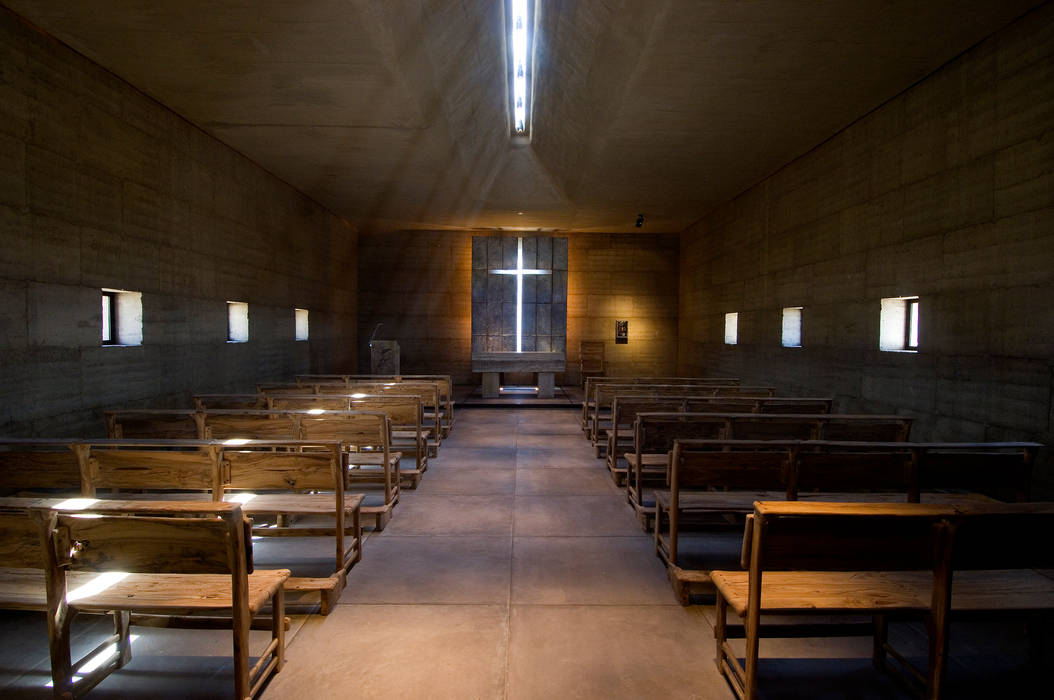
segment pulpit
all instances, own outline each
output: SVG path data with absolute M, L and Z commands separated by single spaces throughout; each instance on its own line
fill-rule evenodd
M 400 351 L 398 342 L 394 340 L 374 340 L 370 342 L 371 374 L 382 375 L 400 375 Z

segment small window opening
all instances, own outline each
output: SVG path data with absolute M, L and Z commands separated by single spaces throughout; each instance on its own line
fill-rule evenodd
M 103 288 L 101 292 L 101 344 L 105 346 L 134 346 L 141 345 L 143 340 L 142 315 L 142 294 L 138 292 Z
M 728 345 L 735 345 L 738 341 L 738 312 L 725 313 L 724 342 Z
M 249 338 L 248 304 L 243 302 L 238 302 L 228 301 L 228 342 L 247 342 Z
M 294 309 L 295 321 L 295 341 L 305 341 L 309 339 L 309 313 L 307 309 Z
M 104 291 L 102 293 L 102 320 L 101 341 L 103 345 L 113 345 L 117 343 L 115 329 L 116 331 L 116 305 L 115 292 Z
M 782 345 L 785 347 L 802 347 L 802 313 L 803 307 L 788 307 L 783 309 L 782 324 Z
M 919 296 L 886 298 L 881 300 L 880 321 L 880 349 L 884 351 L 897 352 L 918 352 L 919 344 Z

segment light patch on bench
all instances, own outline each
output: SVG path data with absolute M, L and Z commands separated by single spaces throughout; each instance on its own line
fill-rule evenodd
M 94 578 L 90 581 L 72 590 L 68 591 L 66 596 L 67 602 L 73 602 L 90 597 L 106 590 L 125 578 L 129 575 L 127 572 L 105 572 Z
M 117 653 L 117 643 L 112 643 L 101 649 L 83 664 L 78 670 L 78 674 L 73 676 L 74 683 L 81 681 L 83 677 L 93 672 Z M 141 636 L 136 634 L 129 634 L 129 645 L 133 643 Z M 48 681 L 44 687 L 53 688 L 53 681 Z

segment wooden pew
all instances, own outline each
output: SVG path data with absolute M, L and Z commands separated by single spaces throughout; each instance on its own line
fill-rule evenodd
M 351 374 L 349 375 L 297 375 L 294 380 L 298 383 L 312 384 L 316 382 L 335 381 L 343 381 L 349 388 L 353 383 L 370 382 L 411 382 L 420 381 L 429 382 L 433 381 L 437 383 L 439 391 L 439 399 L 442 407 L 441 424 L 443 433 L 441 437 L 446 438 L 454 424 L 454 415 L 453 386 L 451 376 L 438 374 L 391 375 Z
M 253 570 L 251 541 L 241 507 L 233 503 L 99 501 L 86 508 L 67 511 L 61 508 L 32 508 L 31 514 L 43 533 L 51 666 L 56 699 L 83 694 L 132 658 L 128 619 L 131 613 L 231 615 L 236 698 L 255 698 L 269 677 L 281 670 L 284 660 L 284 607 L 283 584 L 290 574 L 287 570 Z M 84 662 L 71 663 L 71 623 L 76 614 L 116 611 L 119 621 L 113 642 L 117 651 L 100 667 L 79 677 L 78 670 Z M 273 635 L 255 664 L 250 665 L 249 633 L 253 616 L 270 604 Z M 79 581 L 70 574 L 82 572 L 114 575 L 108 586 L 71 596 Z
M 175 419 L 192 420 L 199 429 L 198 439 L 236 440 L 241 439 L 285 440 L 340 440 L 347 470 L 346 491 L 353 483 L 359 486 L 373 484 L 383 489 L 383 498 L 376 502 L 370 497 L 361 509 L 362 515 L 373 518 L 375 531 L 382 530 L 390 519 L 394 506 L 398 503 L 401 453 L 391 450 L 391 423 L 383 413 L 367 411 L 324 411 L 319 414 L 308 411 L 228 410 L 193 411 L 157 409 L 153 410 L 107 411 L 106 415 L 112 438 L 117 439 L 147 431 L 151 425 L 167 422 L 167 414 L 172 413 Z
M 740 384 L 740 380 L 736 378 L 674 377 L 616 377 L 594 376 L 585 378 L 583 384 L 584 390 L 581 415 L 581 426 L 584 433 L 589 434 L 591 409 L 595 406 L 595 386 L 599 383 L 648 384 L 703 384 L 715 386 Z
M 719 437 L 745 439 L 763 439 L 770 425 L 774 437 L 785 439 L 829 439 L 812 431 L 812 425 L 800 425 L 796 429 L 790 427 L 792 423 L 801 423 L 801 418 L 790 417 L 783 420 L 772 418 L 774 414 L 790 413 L 794 416 L 805 414 L 829 414 L 833 400 L 826 398 L 736 397 L 706 397 L 647 395 L 616 395 L 612 401 L 612 427 L 607 430 L 606 464 L 617 485 L 622 483 L 633 466 L 621 467 L 620 457 L 630 462 L 637 458 L 635 424 L 640 413 L 679 413 L 763 414 L 770 417 L 758 421 L 748 429 L 751 424 L 750 416 L 744 416 L 735 423 L 737 434 L 733 435 L 727 430 L 721 435 L 702 434 L 681 436 L 686 438 Z M 906 439 L 907 433 L 897 429 L 889 430 L 884 424 L 890 417 L 884 417 L 883 423 L 874 425 L 872 431 L 865 432 L 860 420 L 851 420 L 849 432 L 838 432 L 835 426 L 831 424 L 831 439 L 881 439 L 885 440 Z M 649 456 L 654 466 L 665 466 L 665 460 L 653 452 Z M 910 419 L 894 417 L 895 428 L 902 428 L 905 419 L 910 426 Z M 672 447 L 672 437 L 660 452 L 667 453 Z
M 323 614 L 329 614 L 345 586 L 347 572 L 362 558 L 361 514 L 362 494 L 345 494 L 340 441 L 234 440 L 235 446 L 216 441 L 150 441 L 98 440 L 75 443 L 72 447 L 80 459 L 82 479 L 81 496 L 102 497 L 100 490 L 118 498 L 131 489 L 185 499 L 204 497 L 216 501 L 224 499 L 240 502 L 244 513 L 254 519 L 253 535 L 269 537 L 333 537 L 336 554 L 332 574 L 290 577 L 284 585 L 296 604 L 318 596 Z M 333 527 L 291 527 L 284 524 L 287 517 L 322 516 L 333 519 Z M 277 524 L 262 521 L 276 518 Z
M 613 409 L 618 411 L 619 422 L 609 430 L 607 465 L 616 484 L 633 482 L 632 477 L 638 466 L 646 472 L 664 472 L 674 438 L 705 438 L 726 437 L 708 429 L 679 436 L 675 433 L 679 426 L 692 432 L 691 419 L 673 417 L 668 425 L 659 425 L 663 420 L 659 414 L 674 413 L 697 414 L 828 414 L 833 404 L 832 398 L 782 397 L 706 397 L 616 396 L 613 400 Z M 649 415 L 655 423 L 650 432 L 645 430 L 638 436 L 636 425 L 638 416 L 645 413 Z M 620 446 L 612 456 L 611 445 L 623 442 L 622 434 L 628 433 L 633 436 L 628 445 Z M 619 426 L 631 423 L 631 432 Z M 619 457 L 626 460 L 627 467 L 620 466 Z M 639 486 L 639 477 L 630 487 Z M 646 445 L 638 449 L 642 437 Z M 677 406 L 670 411 L 671 404 Z
M 252 517 L 271 516 L 275 523 L 254 525 L 253 535 L 265 537 L 330 537 L 334 538 L 335 556 L 333 573 L 327 576 L 291 577 L 285 584 L 286 593 L 295 597 L 289 602 L 300 602 L 301 598 L 319 594 L 322 615 L 331 613 L 345 586 L 347 574 L 362 557 L 361 511 L 364 495 L 345 493 L 345 474 L 341 441 L 294 442 L 255 440 L 242 445 L 225 447 L 222 454 L 223 463 L 228 472 L 228 481 L 224 488 L 225 499 L 241 503 L 244 511 Z M 292 526 L 285 522 L 288 516 L 323 516 L 334 519 L 332 526 Z
M 282 394 L 267 397 L 267 408 L 273 410 L 295 410 L 302 411 L 320 408 L 326 410 L 379 411 L 385 413 L 392 422 L 391 449 L 399 452 L 404 456 L 413 456 L 415 463 L 413 468 L 400 464 L 400 478 L 404 486 L 416 488 L 427 468 L 429 455 L 428 441 L 431 431 L 425 427 L 423 407 L 419 395 L 370 395 L 361 393 L 347 394 L 316 394 L 300 395 Z
M 371 395 L 360 393 L 334 394 L 203 394 L 193 396 L 197 411 L 242 409 L 249 410 L 285 410 L 306 411 L 316 409 L 339 411 L 358 410 L 372 410 L 385 412 L 392 421 L 392 449 L 415 459 L 415 467 L 400 465 L 400 477 L 407 488 L 416 488 L 428 466 L 429 450 L 428 441 L 433 432 L 425 426 L 423 409 L 418 395 Z
M 437 456 L 443 435 L 442 423 L 443 411 L 439 396 L 439 384 L 434 381 L 373 382 L 365 381 L 355 381 L 345 385 L 337 382 L 308 384 L 284 383 L 262 383 L 257 386 L 258 392 L 270 395 L 287 394 L 302 395 L 306 393 L 323 395 L 328 394 L 346 395 L 350 394 L 412 396 L 420 396 L 426 426 L 430 433 L 428 444 L 430 457 Z
M 229 490 L 266 490 L 243 503 L 243 512 L 255 519 L 278 518 L 278 525 L 254 521 L 253 535 L 268 537 L 311 536 L 333 537 L 337 554 L 332 575 L 290 577 L 285 588 L 298 604 L 320 595 L 323 615 L 329 613 L 344 587 L 347 572 L 361 559 L 362 545 L 360 514 L 362 494 L 345 494 L 340 441 L 238 440 L 235 447 L 218 441 L 150 440 L 97 440 L 31 439 L 6 442 L 0 466 L 0 489 L 41 492 L 54 485 L 51 474 L 27 472 L 35 454 L 66 455 L 72 458 L 75 480 L 66 464 L 65 495 L 93 498 L 120 498 L 135 490 L 137 499 L 221 500 Z M 286 517 L 325 516 L 334 519 L 333 527 L 314 528 L 281 526 Z M 246 494 L 230 494 L 236 499 Z
M 737 697 L 751 700 L 758 695 L 759 640 L 772 630 L 761 625 L 763 615 L 874 615 L 876 624 L 865 629 L 809 624 L 799 628 L 801 636 L 815 636 L 822 631 L 838 635 L 870 633 L 874 641 L 873 663 L 879 669 L 899 671 L 909 683 L 921 681 L 923 696 L 937 700 L 945 694 L 951 622 L 960 613 L 1049 614 L 1054 610 L 1054 580 L 1031 569 L 1054 567 L 1054 548 L 1036 545 L 1054 537 L 1054 504 L 974 504 L 963 506 L 916 504 L 758 502 L 745 528 L 741 565 L 748 571 L 714 571 L 712 577 L 718 593 L 715 630 L 718 666 Z M 930 638 L 927 667 L 920 672 L 888 643 L 886 619 L 891 615 L 924 618 Z M 742 621 L 746 639 L 745 664 L 727 641 L 734 631 L 726 620 L 729 607 Z M 779 637 L 794 634 L 794 626 L 780 625 Z M 902 665 L 895 668 L 887 661 L 891 655 Z
M 626 385 L 614 383 L 597 383 L 594 387 L 594 396 L 590 419 L 590 437 L 596 456 L 600 459 L 602 449 L 606 449 L 606 440 L 602 439 L 611 419 L 610 410 L 614 399 L 617 395 L 630 396 L 658 396 L 662 395 L 694 397 L 730 397 L 734 396 L 757 397 L 772 397 L 775 390 L 771 387 L 749 387 L 736 385 L 722 386 L 699 384 L 670 385 L 648 384 L 640 384 Z
M 721 524 L 751 511 L 753 500 L 824 500 L 971 504 L 993 502 L 984 494 L 924 492 L 918 487 L 924 478 L 920 475 L 927 451 L 940 452 L 946 460 L 957 451 L 973 463 L 989 454 L 993 468 L 1001 469 L 1015 456 L 1019 462 L 1029 461 L 1040 446 L 1036 443 L 952 443 L 788 441 L 676 440 L 670 468 L 670 491 L 655 491 L 655 545 L 657 555 L 666 563 L 675 592 L 682 604 L 688 604 L 690 588 L 709 585 L 711 564 L 686 564 L 680 557 L 679 537 L 686 520 L 691 523 Z

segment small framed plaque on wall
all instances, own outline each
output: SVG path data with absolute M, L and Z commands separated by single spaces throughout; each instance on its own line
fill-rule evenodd
M 628 320 L 615 320 L 615 344 L 628 344 Z

